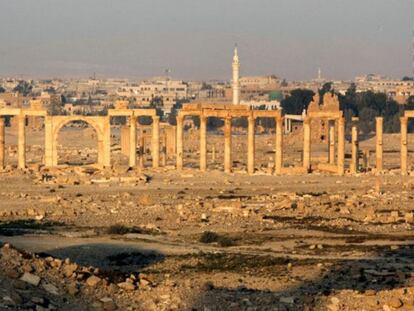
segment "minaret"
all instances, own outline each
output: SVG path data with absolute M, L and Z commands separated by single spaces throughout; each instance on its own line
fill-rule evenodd
M 234 54 L 232 66 L 233 79 L 232 83 L 233 93 L 233 104 L 235 105 L 239 105 L 240 103 L 240 87 L 239 76 L 240 64 L 238 55 L 237 46 L 236 46 L 234 50 Z

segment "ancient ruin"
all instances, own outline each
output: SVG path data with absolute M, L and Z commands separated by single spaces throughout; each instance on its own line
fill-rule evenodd
M 247 106 L 226 104 L 185 104 L 177 116 L 177 126 L 161 123 L 154 109 L 128 109 L 128 103 L 124 101 L 116 101 L 114 109 L 109 109 L 107 116 L 49 116 L 39 100 L 31 100 L 29 108 L 0 108 L 0 167 L 5 168 L 5 116 L 13 117 L 18 125 L 18 168 L 22 169 L 26 167 L 26 141 L 27 119 L 43 119 L 45 134 L 45 143 L 44 166 L 49 167 L 58 166 L 57 151 L 57 137 L 62 127 L 73 121 L 84 121 L 96 131 L 98 146 L 98 166 L 102 168 L 111 166 L 110 147 L 111 117 L 123 117 L 128 121 L 121 129 L 121 148 L 123 153 L 129 157 L 129 167 L 143 167 L 142 157 L 147 149 L 151 150 L 152 168 L 166 165 L 167 160 L 175 160 L 177 170 L 184 169 L 183 147 L 184 117 L 196 117 L 200 120 L 199 135 L 199 169 L 204 173 L 208 168 L 207 152 L 207 126 L 208 118 L 216 118 L 224 120 L 224 145 L 224 171 L 228 173 L 232 172 L 232 119 L 243 118 L 247 120 L 247 161 L 246 170 L 251 176 L 255 171 L 256 150 L 255 146 L 256 122 L 257 118 L 272 118 L 275 124 L 274 174 L 284 174 L 312 172 L 314 170 L 329 172 L 342 175 L 347 171 L 352 175 L 360 171 L 360 157 L 357 116 L 352 118 L 350 143 L 351 153 L 349 167 L 345 167 L 345 120 L 339 108 L 338 97 L 327 92 L 321 100 L 317 94 L 302 117 L 288 115 L 288 120 L 303 120 L 303 151 L 302 166 L 284 166 L 283 161 L 284 149 L 283 136 L 289 134 L 289 126 L 279 110 L 251 110 Z M 402 175 L 408 174 L 408 164 L 407 129 L 408 119 L 414 117 L 413 112 L 407 110 L 401 120 L 401 153 L 400 170 Z M 383 117 L 376 117 L 375 171 L 380 174 L 383 170 Z M 312 158 L 312 137 L 319 137 L 315 140 L 328 145 L 328 153 L 326 158 L 313 163 Z M 152 126 L 139 125 L 137 121 L 140 117 L 151 117 Z M 365 154 L 363 167 L 368 166 Z M 139 133 L 140 141 L 136 140 Z
M 414 1 L 166 1 L 0 1 L 0 311 L 414 311 L 414 119 L 414 32 L 411 39 Z M 413 66 L 407 63 L 412 48 Z
M 206 171 L 207 167 L 207 120 L 209 117 L 220 118 L 224 120 L 224 171 L 228 173 L 232 172 L 232 127 L 231 122 L 232 118 L 247 118 L 248 122 L 248 135 L 247 170 L 249 174 L 253 174 L 255 165 L 255 122 L 256 118 L 261 117 L 274 118 L 276 123 L 276 144 L 275 161 L 276 165 L 275 170 L 276 174 L 280 174 L 282 170 L 282 152 L 283 148 L 282 117 L 279 111 L 271 111 L 249 110 L 246 106 L 222 105 L 195 105 L 189 104 L 184 106 L 177 116 L 177 169 L 180 170 L 183 168 L 183 121 L 186 116 L 197 116 L 200 120 L 200 171 Z
M 97 134 L 98 140 L 98 164 L 101 168 L 110 166 L 110 123 L 111 117 L 126 117 L 129 121 L 129 146 L 137 146 L 136 131 L 137 118 L 141 116 L 147 116 L 152 118 L 152 152 L 153 168 L 159 167 L 160 161 L 160 153 L 159 118 L 156 114 L 155 109 L 127 109 L 127 102 L 119 101 L 115 103 L 115 109 L 110 109 L 107 116 L 49 116 L 39 101 L 31 101 L 31 105 L 29 109 L 13 108 L 0 109 L 0 116 L 12 116 L 18 119 L 18 167 L 22 169 L 26 167 L 25 153 L 26 147 L 26 119 L 28 116 L 35 117 L 43 117 L 45 126 L 45 150 L 44 165 L 48 167 L 53 167 L 58 165 L 57 154 L 57 139 L 60 129 L 68 123 L 75 121 L 84 121 L 94 128 Z M 4 140 L 4 119 L 0 124 L 0 166 L 5 167 L 4 158 L 5 143 Z M 130 147 L 129 160 L 130 167 L 135 167 L 137 164 L 136 148 Z
M 320 100 L 319 95 L 315 95 L 307 110 L 307 114 L 304 120 L 304 152 L 303 163 L 304 167 L 307 171 L 311 171 L 311 134 L 312 122 L 318 122 L 318 128 L 325 129 L 325 123 L 328 124 L 328 138 L 329 150 L 328 163 L 323 164 L 318 162 L 317 169 L 338 173 L 339 175 L 343 175 L 345 170 L 344 162 L 345 158 L 345 121 L 342 113 L 339 108 L 339 102 L 337 97 L 329 93 L 326 93 L 323 98 L 322 105 L 318 105 Z M 337 129 L 338 145 L 337 152 L 337 159 L 335 165 L 335 129 Z

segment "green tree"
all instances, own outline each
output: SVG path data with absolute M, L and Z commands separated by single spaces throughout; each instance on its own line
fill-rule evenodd
M 344 115 L 346 123 L 346 133 L 349 134 L 351 130 L 352 125 L 351 120 L 352 122 L 352 117 L 357 116 L 358 116 L 358 110 L 355 104 L 357 95 L 356 90 L 356 84 L 352 83 L 346 92 L 345 95 L 337 94 L 339 99 L 340 104 L 340 108 L 344 113 Z
M 363 134 L 368 134 L 375 131 L 375 118 L 379 116 L 384 117 L 384 132 L 391 133 L 399 131 L 399 118 L 402 110 L 402 106 L 392 99 L 387 97 L 385 93 L 376 93 L 369 91 L 357 93 L 355 84 L 351 84 L 344 96 L 339 95 L 340 105 L 341 110 L 344 111 L 344 115 L 346 119 L 347 131 L 349 133 L 352 116 L 358 116 L 359 118 L 360 129 Z
M 224 120 L 219 118 L 213 117 L 209 117 L 207 121 L 207 125 L 208 129 L 216 129 L 222 127 L 224 124 Z
M 287 87 L 288 86 L 288 82 L 284 79 L 283 79 L 280 85 L 282 86 L 280 87 Z
M 176 121 L 177 113 L 182 107 L 182 103 L 180 102 L 176 102 L 173 106 L 169 115 L 168 116 L 168 123 L 175 126 L 177 123 Z
M 320 103 L 318 104 L 321 104 L 323 100 L 323 96 L 327 93 L 329 92 L 333 92 L 334 91 L 332 85 L 334 84 L 331 82 L 327 82 L 323 84 L 322 88 L 318 90 L 318 91 L 320 98 Z
M 28 82 L 24 80 L 20 80 L 17 85 L 13 90 L 14 92 L 18 92 L 24 96 L 28 96 L 31 92 L 33 88 L 33 86 Z
M 289 95 L 284 99 L 281 102 L 282 109 L 284 114 L 294 114 L 298 115 L 302 114 L 303 110 L 307 108 L 313 97 L 315 95 L 313 91 L 304 89 L 296 89 L 291 91 Z
M 375 128 L 375 117 L 377 116 L 377 112 L 372 108 L 368 107 L 363 107 L 359 113 L 359 127 L 360 129 L 363 134 L 368 134 L 372 132 Z
M 155 97 L 151 99 L 150 104 L 150 108 L 156 109 L 157 115 L 161 117 L 162 120 L 164 117 L 164 107 L 163 98 L 161 97 Z
M 202 82 L 201 90 L 209 90 L 213 89 L 212 85 L 208 84 L 204 82 Z

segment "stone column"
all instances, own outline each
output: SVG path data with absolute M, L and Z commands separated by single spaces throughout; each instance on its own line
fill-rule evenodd
M 152 164 L 153 168 L 157 168 L 159 167 L 160 159 L 160 128 L 159 124 L 160 122 L 160 117 L 158 116 L 154 116 L 153 118 L 152 131 L 152 157 L 153 161 Z
M 368 149 L 369 150 L 364 150 L 363 153 L 363 166 L 367 171 L 370 167 L 370 150 Z
M 46 116 L 45 119 L 45 166 L 50 167 L 54 166 L 53 165 L 53 145 L 54 143 L 53 138 L 52 117 L 50 116 Z
M 231 153 L 232 137 L 232 132 L 231 117 L 227 117 L 225 118 L 224 129 L 224 170 L 226 173 L 230 173 L 232 169 L 232 157 Z
M 342 116 L 338 121 L 338 152 L 337 156 L 338 156 L 337 162 L 338 168 L 338 174 L 340 175 L 344 175 L 345 169 L 345 120 Z
M 130 154 L 129 146 L 130 142 L 130 129 L 128 125 L 122 125 L 120 128 L 120 137 L 121 153 L 126 156 L 129 156 Z
M 403 175 L 407 175 L 408 173 L 408 142 L 407 138 L 408 134 L 408 118 L 406 117 L 402 117 L 400 118 L 401 124 L 401 174 Z
M 104 167 L 104 156 L 105 150 L 104 143 L 103 139 L 100 138 L 98 134 L 98 151 L 97 162 L 100 167 Z
M 311 121 L 309 117 L 305 117 L 303 124 L 304 139 L 303 156 L 303 165 L 306 171 L 309 172 L 311 167 L 310 168 L 311 152 L 311 130 L 310 125 Z
M 329 164 L 334 164 L 335 162 L 335 122 L 333 121 L 328 121 L 329 133 L 328 132 L 329 153 L 328 158 Z
M 183 126 L 184 118 L 180 113 L 177 117 L 177 135 L 176 139 L 177 143 L 176 150 L 176 164 L 177 170 L 182 170 L 183 168 Z
M 247 170 L 250 175 L 254 174 L 255 168 L 255 119 L 252 115 L 248 117 L 248 147 L 247 166 Z
M 141 127 L 140 136 L 139 153 L 139 166 L 140 168 L 144 168 L 145 156 L 145 142 L 144 131 Z
M 376 120 L 376 171 L 380 173 L 383 169 L 383 117 L 377 117 Z
M 110 120 L 111 122 L 111 118 L 110 116 L 106 116 L 102 121 L 103 122 L 102 126 L 103 130 L 103 138 L 102 136 L 103 142 L 103 167 L 110 167 L 111 165 L 111 125 Z
M 283 165 L 283 132 L 282 127 L 283 129 L 282 123 L 283 125 L 283 119 L 278 119 L 277 117 L 275 121 L 276 127 L 276 133 L 275 154 L 275 174 L 281 174 L 282 169 Z
M 170 126 L 169 128 L 168 126 L 167 136 L 167 140 L 168 158 L 172 155 L 170 154 L 175 154 L 176 152 L 176 136 L 177 132 L 176 130 L 176 126 Z
M 353 116 L 352 121 L 352 127 L 351 131 L 352 139 L 352 156 L 351 165 L 350 169 L 353 174 L 357 173 L 359 168 L 359 147 L 358 130 L 358 126 L 359 118 Z
M 5 165 L 5 125 L 4 118 L 0 116 L 0 170 L 4 169 Z
M 136 126 L 137 122 L 137 117 L 135 116 L 130 116 L 129 133 L 129 140 L 128 142 L 129 148 L 125 148 L 129 151 L 129 166 L 131 167 L 135 167 L 136 165 L 136 157 L 137 137 L 137 130 Z
M 161 160 L 161 166 L 164 167 L 167 165 L 168 154 L 167 149 L 167 136 L 165 129 L 164 131 L 164 135 L 162 137 L 162 142 L 163 140 L 161 155 L 162 155 Z
M 18 168 L 23 169 L 26 167 L 26 160 L 25 149 L 26 145 L 25 126 L 25 117 L 22 113 L 21 115 L 17 116 L 18 120 Z
M 207 167 L 207 117 L 203 115 L 200 115 L 200 169 L 202 172 L 206 171 Z

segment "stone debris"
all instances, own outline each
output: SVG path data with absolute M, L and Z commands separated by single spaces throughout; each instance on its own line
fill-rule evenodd
M 127 281 L 115 284 L 92 273 L 99 273 L 99 270 L 92 267 L 84 267 L 71 263 L 67 259 L 62 265 L 60 260 L 49 257 L 42 259 L 35 255 L 26 253 L 23 258 L 21 253 L 6 243 L 0 250 L 0 283 L 9 285 L 1 288 L 11 290 L 7 296 L 3 294 L 2 302 L 0 299 L 0 310 L 3 305 L 19 305 L 23 308 L 27 307 L 30 303 L 34 304 L 36 310 L 54 310 L 59 307 L 65 307 L 70 300 L 78 306 L 79 310 L 85 310 L 81 307 L 86 301 L 89 305 L 95 298 L 87 288 L 92 288 L 108 295 L 100 299 L 102 310 L 117 310 L 118 307 L 115 301 L 121 299 L 122 294 L 116 289 L 119 288 L 126 291 L 134 291 L 137 287 L 131 282 L 137 282 L 141 284 L 139 279 L 134 276 L 135 280 L 126 277 Z M 21 272 L 21 276 L 17 279 L 20 270 L 26 269 L 30 266 L 35 267 L 32 272 Z M 84 302 L 78 301 L 76 297 L 81 291 Z M 18 274 L 4 273 L 12 270 L 18 272 Z M 11 276 L 15 281 L 4 279 L 5 275 L 7 277 Z M 142 280 L 142 285 L 149 282 Z M 88 277 L 84 277 L 85 274 L 92 274 Z M 118 291 L 121 296 L 117 297 Z
M 26 272 L 25 272 L 21 278 L 19 279 L 34 286 L 38 286 L 41 280 L 39 276 Z
M 322 172 L 297 176 L 302 168 L 301 142 L 287 137 L 287 150 L 296 152 L 294 157 L 286 153 L 285 168 L 291 173 L 280 176 L 269 176 L 275 172 L 274 136 L 266 133 L 257 137 L 256 146 L 265 157 L 256 157 L 255 176 L 248 176 L 242 135 L 233 135 L 233 173 L 223 175 L 222 137 L 209 133 L 208 150 L 215 150 L 213 163 L 211 152 L 207 152 L 207 172 L 197 172 L 199 152 L 196 133 L 193 138 L 185 136 L 184 168 L 181 173 L 170 169 L 176 163 L 169 158 L 166 167 L 150 168 L 150 152 L 144 162 L 145 168 L 131 168 L 119 145 L 115 142 L 111 149 L 113 160 L 110 167 L 103 169 L 96 166 L 75 167 L 65 164 L 55 168 L 47 168 L 37 163 L 29 163 L 27 169 L 16 171 L 14 164 L 1 172 L 0 236 L 18 246 L 30 244 L 33 249 L 40 248 L 38 254 L 26 253 L 6 244 L 0 250 L 0 309 L 33 310 L 175 310 L 339 310 L 413 310 L 413 273 L 411 235 L 414 220 L 412 182 L 397 175 L 367 171 L 354 176 L 331 176 Z M 61 147 L 60 159 L 69 162 L 69 157 L 84 162 L 97 156 L 92 147 L 78 151 Z M 312 162 L 325 161 L 320 148 L 312 146 Z M 13 148 L 10 159 L 17 160 L 17 151 Z
M 91 287 L 95 287 L 96 286 L 101 282 L 101 278 L 100 278 L 96 276 L 91 276 L 86 280 L 86 284 Z

